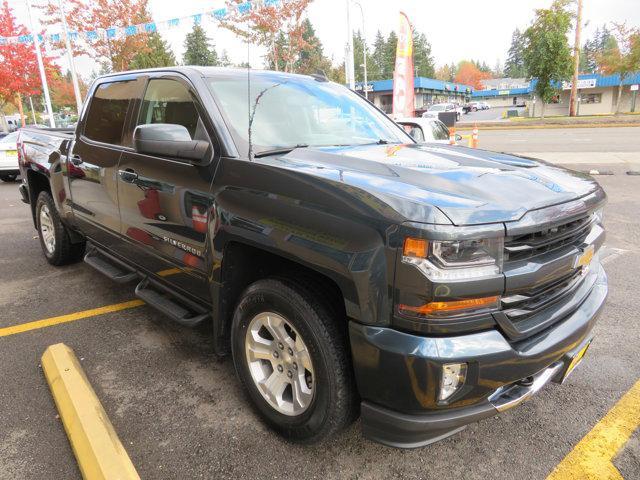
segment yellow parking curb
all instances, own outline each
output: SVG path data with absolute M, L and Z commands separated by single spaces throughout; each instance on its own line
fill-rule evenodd
M 84 373 L 73 351 L 64 344 L 60 343 L 48 347 L 42 357 L 42 367 L 84 479 L 125 480 L 140 478 L 135 468 L 107 416 L 101 404 Z

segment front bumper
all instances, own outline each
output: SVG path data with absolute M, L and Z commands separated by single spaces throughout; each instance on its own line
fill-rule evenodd
M 606 274 L 600 265 L 598 276 L 593 288 L 577 310 L 565 319 L 539 334 L 518 343 L 509 343 L 497 329 L 474 334 L 451 337 L 423 337 L 385 328 L 350 323 L 350 337 L 355 371 L 362 402 L 362 429 L 366 437 L 387 445 L 404 448 L 420 447 L 444 438 L 463 429 L 466 425 L 514 407 L 534 394 L 550 381 L 561 382 L 573 357 L 592 340 L 592 329 L 605 301 L 608 291 Z M 445 404 L 436 400 L 441 365 L 453 362 L 468 362 L 468 371 L 466 384 Z

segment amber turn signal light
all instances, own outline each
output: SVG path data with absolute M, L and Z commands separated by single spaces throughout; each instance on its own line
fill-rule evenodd
M 398 305 L 401 312 L 418 314 L 421 315 L 429 315 L 441 313 L 454 312 L 463 310 L 496 307 L 498 306 L 499 296 L 487 297 L 452 301 L 436 302 L 431 302 L 420 306 Z
M 405 257 L 409 257 L 426 258 L 427 256 L 428 245 L 428 241 L 424 239 L 415 238 L 407 237 L 404 242 L 403 254 Z

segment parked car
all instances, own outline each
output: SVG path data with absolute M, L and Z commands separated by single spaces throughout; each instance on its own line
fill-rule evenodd
M 466 104 L 465 104 L 464 108 L 466 112 L 467 113 L 471 112 L 475 112 L 482 109 L 480 103 L 481 102 L 470 102 Z
M 215 353 L 232 357 L 237 373 L 260 417 L 286 439 L 309 443 L 329 437 L 360 415 L 364 435 L 383 444 L 410 448 L 437 441 L 482 418 L 490 418 L 523 402 L 551 381 L 562 382 L 575 369 L 594 337 L 593 327 L 607 295 L 607 280 L 598 255 L 605 237 L 602 221 L 605 192 L 592 177 L 533 159 L 454 146 L 417 144 L 402 128 L 357 94 L 320 76 L 199 67 L 174 67 L 106 75 L 93 81 L 76 131 L 23 128 L 18 142 L 22 199 L 29 204 L 44 256 L 52 266 L 81 259 L 182 326 L 208 324 Z M 248 91 L 253 114 L 247 112 Z
M 440 104 L 435 104 L 430 106 L 427 111 L 422 114 L 422 117 L 427 118 L 438 118 L 441 112 L 447 112 L 456 111 L 457 115 L 456 116 L 456 121 L 459 121 L 461 114 L 453 103 L 442 103 Z
M 450 131 L 443 122 L 435 118 L 402 118 L 395 121 L 402 126 L 417 143 L 432 143 L 449 144 L 450 140 Z M 461 135 L 455 134 L 455 140 L 458 141 L 462 139 Z
M 483 102 L 478 102 L 482 110 L 485 110 L 490 109 L 490 105 L 486 102 L 482 101 Z
M 12 132 L 0 139 L 0 180 L 7 182 L 14 182 L 19 174 L 17 148 L 18 132 Z

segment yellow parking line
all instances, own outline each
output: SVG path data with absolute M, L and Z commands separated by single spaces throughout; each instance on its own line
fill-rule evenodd
M 0 328 L 0 337 L 3 337 L 52 326 L 75 321 L 91 317 L 138 307 L 145 304 L 142 300 L 133 300 L 125 302 L 106 306 L 65 315 L 49 318 L 12 326 Z
M 622 448 L 634 431 L 640 424 L 640 381 L 638 381 L 571 451 L 546 479 L 549 480 L 571 480 L 592 479 L 596 480 L 615 479 L 619 480 L 623 478 L 612 462 L 618 451 Z
M 47 348 L 42 357 L 41 364 L 68 437 L 79 465 L 83 478 L 89 480 L 97 479 L 139 480 L 139 476 L 96 394 L 86 376 L 76 356 L 70 348 L 61 343 Z

